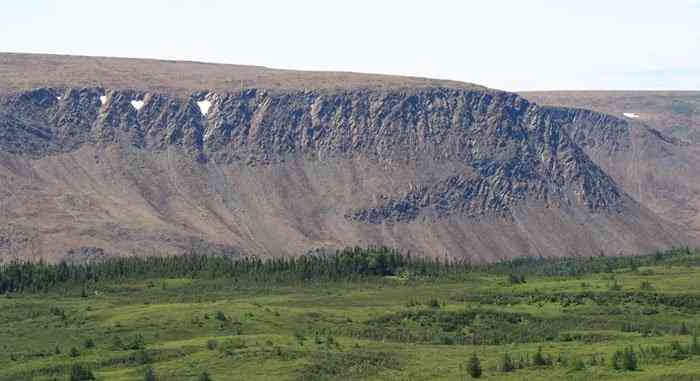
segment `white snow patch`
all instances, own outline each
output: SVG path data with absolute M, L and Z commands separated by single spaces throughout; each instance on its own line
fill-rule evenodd
M 56 96 L 57 101 L 58 100 L 61 100 L 61 96 Z
M 103 95 L 104 96 L 100 96 L 99 98 L 102 105 L 104 105 L 106 103 L 107 97 Z
M 199 107 L 202 114 L 202 115 L 206 115 L 207 114 L 209 109 L 211 106 L 211 102 L 207 100 L 202 100 L 204 101 L 198 101 L 197 104 Z
M 639 118 L 639 115 L 635 113 L 623 113 L 624 116 L 628 118 Z
M 138 111 L 139 110 L 143 107 L 144 103 L 142 100 L 134 100 L 130 102 L 133 107 Z

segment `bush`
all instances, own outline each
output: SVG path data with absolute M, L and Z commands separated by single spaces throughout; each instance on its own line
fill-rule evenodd
M 126 349 L 137 350 L 141 350 L 145 349 L 145 341 L 144 337 L 140 334 L 137 334 L 131 337 L 130 337 L 128 342 L 126 346 Z
M 466 366 L 467 371 L 472 378 L 480 378 L 482 374 L 482 369 L 480 363 L 480 361 L 476 353 L 473 353 L 471 357 L 468 360 Z
M 515 365 L 510 355 L 506 352 L 501 360 L 500 367 L 499 367 L 502 372 L 513 372 L 515 369 Z
M 217 348 L 218 344 L 219 343 L 215 340 L 208 340 L 207 343 L 207 347 L 209 350 L 213 350 Z
M 647 281 L 643 281 L 640 286 L 640 289 L 643 291 L 650 291 L 654 289 L 653 285 L 651 283 Z
M 227 321 L 227 318 L 224 312 L 222 311 L 217 311 L 215 314 L 215 319 L 221 321 Z
M 508 278 L 508 283 L 512 285 L 522 284 L 526 283 L 525 276 L 523 275 L 519 275 L 511 273 Z
M 237 338 L 233 338 L 225 341 L 220 345 L 218 347 L 219 352 L 225 355 L 230 356 L 234 355 L 237 350 L 243 349 L 247 347 L 245 340 Z
M 212 379 L 208 373 L 208 372 L 204 371 L 198 378 L 198 381 L 212 381 Z
M 548 365 L 548 361 L 545 358 L 542 353 L 542 347 L 538 347 L 537 351 L 533 357 L 533 365 L 538 366 L 544 366 Z
M 132 361 L 138 364 L 148 364 L 152 362 L 153 362 L 152 354 L 145 350 L 140 350 L 130 355 L 131 361 Z
M 80 381 L 97 380 L 91 370 L 87 369 L 82 366 L 78 364 L 74 364 L 71 369 L 70 381 Z
M 700 354 L 700 344 L 698 341 L 698 336 L 697 334 L 693 334 L 690 345 L 689 350 L 690 354 L 695 355 L 696 355 Z
M 617 350 L 613 354 L 611 358 L 611 364 L 613 368 L 613 369 L 618 370 L 622 369 L 622 362 L 623 354 L 621 351 Z
M 428 307 L 437 309 L 441 307 L 439 300 L 435 298 L 430 298 L 426 304 Z
M 80 352 L 77 347 L 72 347 L 69 352 L 70 356 L 75 358 L 80 356 Z
M 295 338 L 299 346 L 303 346 L 306 339 L 306 337 L 302 334 L 298 332 L 296 333 L 295 334 Z
M 622 290 L 622 286 L 615 278 L 612 283 L 608 284 L 608 289 L 611 291 L 618 291 Z
M 152 367 L 148 367 L 145 372 L 144 377 L 144 381 L 157 381 L 157 377 Z
M 88 338 L 83 341 L 83 347 L 86 349 L 90 349 L 95 347 L 96 345 L 94 339 L 90 338 Z
M 617 370 L 622 370 L 633 371 L 638 369 L 638 365 L 636 353 L 634 351 L 631 347 L 626 347 L 623 351 L 617 350 L 613 355 L 611 361 L 613 368 Z
M 623 367 L 625 370 L 632 371 L 637 370 L 638 366 L 636 353 L 634 351 L 631 347 L 629 347 L 624 350 L 623 355 Z

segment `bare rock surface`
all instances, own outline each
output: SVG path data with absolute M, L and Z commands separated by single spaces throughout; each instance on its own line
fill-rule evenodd
M 0 230 L 0 252 L 5 259 L 42 256 L 50 260 L 111 255 L 181 253 L 196 249 L 231 255 L 281 256 L 352 245 L 389 245 L 423 255 L 464 257 L 478 262 L 526 255 L 548 256 L 640 253 L 693 242 L 692 234 L 657 214 L 632 192 L 631 180 L 620 174 L 618 159 L 638 154 L 636 144 L 644 140 L 649 160 L 664 160 L 664 150 L 676 150 L 680 143 L 642 124 L 588 110 L 540 106 L 514 94 L 466 84 L 352 74 L 353 83 L 328 85 L 315 82 L 332 74 L 291 73 L 289 85 L 228 89 L 217 82 L 208 89 L 176 84 L 131 87 L 106 74 L 105 87 L 98 76 L 28 89 L 9 84 L 0 97 L 0 223 L 13 228 Z M 169 63 L 148 62 L 149 71 L 161 66 L 167 74 Z M 124 70 L 138 70 L 141 63 L 129 63 Z M 1 59 L 18 61 L 18 56 L 6 55 Z

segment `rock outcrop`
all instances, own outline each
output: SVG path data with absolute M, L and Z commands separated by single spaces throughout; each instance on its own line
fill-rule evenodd
M 523 255 L 574 255 L 649 251 L 687 242 L 687 237 L 673 229 L 632 198 L 589 156 L 589 152 L 613 154 L 629 150 L 630 124 L 624 120 L 591 111 L 538 106 L 517 95 L 488 89 L 429 86 L 410 88 L 285 89 L 199 90 L 184 96 L 156 91 L 66 86 L 14 92 L 0 97 L 0 206 L 2 222 L 43 240 L 41 251 L 57 257 L 80 247 L 103 248 L 108 254 L 186 252 L 193 241 L 203 241 L 241 253 L 267 256 L 300 254 L 314 248 L 353 245 L 390 245 L 427 255 L 453 255 L 480 261 Z

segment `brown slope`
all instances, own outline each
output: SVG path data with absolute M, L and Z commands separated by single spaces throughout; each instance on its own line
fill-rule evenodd
M 485 89 L 442 86 L 391 87 L 350 87 L 342 88 L 223 91 L 201 88 L 186 96 L 152 90 L 62 86 L 8 93 L 0 98 L 0 171 L 1 249 L 4 256 L 42 254 L 55 259 L 78 247 L 97 247 L 113 254 L 183 252 L 195 244 L 240 253 L 269 256 L 298 254 L 314 248 L 353 245 L 390 245 L 422 254 L 460 256 L 480 261 L 524 255 L 554 256 L 646 252 L 690 241 L 626 194 L 583 150 L 578 132 L 599 123 L 600 131 L 617 131 L 627 123 L 593 113 L 571 120 L 557 110 L 542 108 L 514 94 Z M 206 99 L 213 102 L 207 115 L 201 114 L 196 102 Z M 143 100 L 143 108 L 136 110 L 129 102 Z
M 574 138 L 594 161 L 616 180 L 630 196 L 682 231 L 700 238 L 700 167 L 695 164 L 700 161 L 700 146 L 685 139 L 700 131 L 696 121 L 699 114 L 692 104 L 699 104 L 700 96 L 697 92 L 543 92 L 539 93 L 526 93 L 527 97 L 547 104 L 597 108 L 619 115 L 623 112 L 637 112 L 641 118 L 635 119 L 624 118 L 624 123 L 609 123 L 609 118 L 590 123 L 569 123 L 574 132 Z M 561 118 L 571 121 L 579 115 L 585 121 L 588 111 L 569 110 L 559 112 Z
M 700 143 L 700 91 L 552 91 L 548 92 L 524 92 L 520 94 L 538 104 L 589 109 L 605 113 L 622 118 L 626 112 L 638 115 L 635 121 L 645 123 L 670 136 L 695 143 Z
M 272 69 L 260 66 L 217 64 L 197 62 L 105 57 L 94 57 L 36 54 L 0 53 L 0 94 L 9 93 L 43 87 L 49 88 L 82 87 L 100 87 L 112 89 L 150 91 L 187 97 L 195 91 L 209 91 L 228 92 L 251 88 L 278 90 L 373 88 L 410 88 L 438 86 L 467 89 L 485 88 L 477 85 L 455 81 L 424 78 L 345 72 L 321 72 Z

